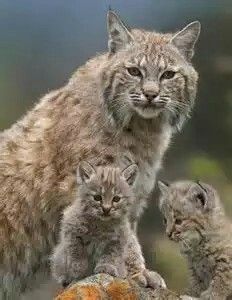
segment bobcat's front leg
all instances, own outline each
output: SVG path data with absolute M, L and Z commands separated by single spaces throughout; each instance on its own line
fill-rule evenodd
M 81 238 L 76 238 L 74 244 L 73 240 L 71 244 L 70 241 L 62 242 L 56 247 L 52 256 L 51 261 L 51 265 L 53 277 L 64 287 L 70 284 L 74 280 L 83 278 L 86 274 L 88 267 L 88 262 L 86 250 L 83 245 Z
M 185 292 L 186 292 L 187 295 L 190 295 L 195 297 L 199 297 L 203 288 L 201 284 L 201 280 L 198 277 L 194 269 L 192 268 L 190 268 L 189 285 Z
M 86 273 L 88 269 L 88 260 L 87 251 L 83 242 L 83 238 L 82 237 L 88 233 L 88 230 L 84 220 L 76 218 L 76 210 L 71 208 L 65 212 L 60 234 L 60 239 L 59 243 L 55 248 L 53 254 L 51 258 L 51 267 L 52 273 L 55 279 L 64 286 L 68 285 L 75 279 L 79 279 L 83 277 Z
M 98 256 L 96 260 L 96 265 L 94 271 L 96 273 L 106 273 L 115 277 L 119 277 L 124 278 L 126 277 L 126 268 L 125 266 L 124 247 L 123 243 L 120 238 L 109 241 L 102 241 L 103 245 L 101 253 Z M 99 249 L 102 246 L 100 245 Z
M 126 265 L 129 276 L 137 281 L 141 284 L 145 286 L 148 286 L 152 288 L 162 287 L 166 287 L 165 281 L 163 279 L 157 272 L 147 270 L 145 265 L 145 261 L 142 252 L 141 247 L 139 243 L 136 235 L 132 229 L 129 237 L 127 253 L 126 261 Z
M 210 284 L 209 288 L 200 295 L 200 300 L 225 300 L 230 299 L 229 296 L 232 296 L 231 286 L 229 284 L 228 286 L 224 284 L 213 284 L 216 282 L 214 282 Z
M 200 296 L 200 300 L 227 300 L 232 299 L 232 273 L 230 269 L 230 267 L 227 263 L 223 263 L 225 264 L 218 266 L 215 270 L 215 275 L 209 285 L 208 289 L 201 294 Z

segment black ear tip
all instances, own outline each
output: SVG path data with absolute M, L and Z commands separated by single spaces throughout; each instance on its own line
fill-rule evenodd
M 159 179 L 158 184 L 161 184 L 162 186 L 162 184 L 166 186 L 167 187 L 171 186 L 170 185 L 170 183 L 166 181 L 160 180 Z
M 113 11 L 109 5 L 108 13 L 107 11 L 107 17 L 110 18 L 114 18 L 118 19 L 118 16 L 114 10 Z
M 196 181 L 196 182 L 199 187 L 206 193 L 208 192 L 204 184 L 205 183 L 203 183 L 199 180 Z

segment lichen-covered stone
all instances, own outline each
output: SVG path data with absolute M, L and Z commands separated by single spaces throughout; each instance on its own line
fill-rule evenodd
M 143 288 L 137 285 L 135 281 L 131 280 L 125 280 L 113 277 L 109 275 L 103 274 L 98 274 L 80 281 L 72 285 L 66 289 L 61 292 L 54 300 L 117 300 L 147 300 L 151 299 L 160 300 L 174 300 L 181 299 L 178 295 L 172 292 L 167 289 L 163 289 L 152 290 L 147 288 Z

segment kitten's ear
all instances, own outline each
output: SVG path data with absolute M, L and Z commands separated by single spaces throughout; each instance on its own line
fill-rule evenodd
M 133 40 L 133 38 L 130 32 L 130 31 L 115 13 L 111 10 L 109 10 L 107 16 L 107 25 L 109 38 L 108 43 L 109 53 L 114 53 L 123 48 Z
M 173 36 L 170 42 L 177 47 L 179 51 L 183 54 L 188 61 L 190 61 L 194 54 L 194 47 L 199 37 L 201 28 L 201 25 L 199 21 L 196 21 L 189 24 L 183 29 L 177 33 Z
M 90 179 L 92 175 L 96 173 L 96 172 L 93 166 L 89 163 L 85 161 L 84 161 L 80 162 L 77 172 L 78 174 L 77 173 L 78 178 L 80 178 L 82 182 L 86 182 Z
M 211 208 L 210 198 L 209 191 L 207 188 L 207 186 L 203 183 L 197 180 L 196 185 L 194 185 L 191 189 L 191 191 L 193 195 L 193 200 L 198 208 L 205 210 L 207 210 Z
M 169 185 L 170 187 L 169 183 L 162 181 L 158 181 L 158 187 L 162 195 L 166 195 L 169 189 Z
M 137 176 L 138 172 L 138 168 L 137 164 L 134 163 L 130 165 L 123 170 L 121 174 L 122 175 L 129 185 L 133 185 Z

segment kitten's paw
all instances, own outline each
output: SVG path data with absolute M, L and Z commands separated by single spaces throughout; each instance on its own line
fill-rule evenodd
M 63 288 L 64 288 L 68 287 L 71 283 L 73 281 L 69 280 L 71 281 L 65 280 L 64 279 L 61 283 Z
M 159 288 L 165 288 L 167 287 L 165 282 L 161 275 L 160 276 L 157 272 L 148 270 L 146 268 L 143 273 L 145 277 L 147 282 L 147 286 L 154 289 Z
M 202 300 L 209 300 L 216 299 L 214 300 L 218 299 L 222 299 L 221 298 L 216 296 L 216 295 L 213 296 L 211 291 L 207 290 L 203 292 L 202 292 L 199 299 Z
M 199 300 L 199 298 L 192 297 L 187 295 L 184 295 L 179 297 L 183 300 Z
M 57 275 L 56 280 L 63 288 L 64 288 L 68 287 L 72 282 L 72 281 L 75 279 L 68 276 L 60 276 L 58 277 Z
M 140 286 L 145 287 L 147 287 L 147 282 L 146 278 L 143 274 L 143 272 L 139 273 L 138 273 L 131 276 L 131 280 L 132 279 L 137 282 Z
M 94 273 L 98 274 L 99 273 L 105 273 L 115 277 L 119 277 L 119 274 L 117 269 L 114 265 L 108 264 L 100 264 L 102 265 L 97 265 L 95 268 Z

